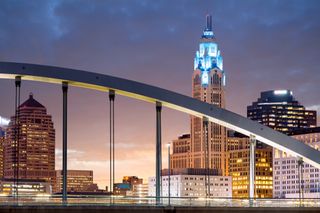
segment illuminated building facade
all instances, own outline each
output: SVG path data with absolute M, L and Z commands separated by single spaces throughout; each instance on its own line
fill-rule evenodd
M 299 196 L 306 198 L 320 198 L 320 173 L 319 169 L 312 166 L 306 163 L 303 164 L 302 169 L 302 174 L 299 173 L 298 164 L 298 159 L 284 152 L 274 149 L 274 155 L 273 159 L 274 163 L 274 175 L 273 181 L 274 189 L 273 194 L 274 198 L 299 198 Z M 320 150 L 320 126 L 315 128 L 303 129 L 291 132 L 290 135 L 296 139 L 313 147 L 318 150 Z
M 316 127 L 317 111 L 307 110 L 297 101 L 294 99 L 292 91 L 288 90 L 273 90 L 261 92 L 260 98 L 255 102 L 251 105 L 247 107 L 247 117 L 269 127 L 286 134 L 301 128 L 309 128 Z
M 191 168 L 191 135 L 189 134 L 184 134 L 178 137 L 178 139 L 172 141 L 172 152 L 170 160 L 171 160 L 171 168 L 174 169 Z
M 124 176 L 122 182 L 123 183 L 128 183 L 131 187 L 132 189 L 132 186 L 137 184 L 141 184 L 143 183 L 143 179 L 141 178 L 136 177 L 138 176 Z
M 73 192 L 96 192 L 98 189 L 98 185 L 93 183 L 93 171 L 91 170 L 67 170 L 67 191 L 68 193 Z M 63 180 L 62 170 L 56 170 L 56 180 L 55 184 L 54 193 L 61 193 Z
M 10 120 L 0 116 L 0 178 L 3 178 L 3 174 L 4 158 L 4 151 L 5 135 L 5 131 L 10 121 Z
M 247 114 L 248 118 L 255 120 L 264 125 L 287 134 L 294 130 L 304 128 L 311 127 L 316 125 L 316 112 L 314 111 L 307 110 L 293 98 L 292 91 L 288 90 L 271 90 L 269 91 L 261 92 L 261 97 L 251 105 L 247 107 Z M 249 138 L 228 137 L 228 165 L 229 173 L 233 178 L 233 197 L 248 197 L 249 177 Z M 255 197 L 262 198 L 271 198 L 273 195 L 273 148 L 257 141 L 256 150 L 255 177 Z M 237 147 L 237 141 L 239 142 L 239 146 Z
M 115 195 L 119 195 L 126 196 L 127 194 L 131 195 L 133 192 L 133 188 L 135 185 L 139 185 L 143 184 L 143 179 L 136 176 L 124 176 L 122 180 L 122 183 L 115 183 L 113 187 L 114 187 L 113 194 Z
M 132 189 L 131 191 L 127 191 L 126 194 L 127 196 L 142 197 L 147 197 L 148 195 L 148 186 L 150 186 L 146 183 L 138 184 L 132 185 Z
M 19 196 L 41 196 L 41 195 L 45 196 L 49 196 L 52 192 L 50 183 L 46 181 L 39 181 L 27 179 L 20 179 L 19 182 L 18 188 L 19 192 Z M 15 183 L 12 179 L 1 179 L 0 182 L 0 193 L 1 195 L 12 196 L 14 195 Z
M 55 176 L 55 132 L 51 115 L 48 115 L 45 107 L 33 98 L 33 94 L 30 94 L 29 99 L 20 105 L 18 109 L 19 117 L 19 121 L 17 125 L 15 124 L 16 117 L 12 116 L 6 132 L 6 139 L 4 145 L 4 178 L 13 179 L 16 166 L 18 166 L 18 175 L 19 179 L 38 180 L 36 181 L 43 180 L 52 184 Z M 19 157 L 17 157 L 15 148 L 18 143 Z M 17 140 L 15 136 L 15 130 L 19 131 L 17 135 L 19 136 Z
M 207 169 L 175 169 L 171 171 L 170 180 L 170 197 L 195 197 L 204 198 L 208 196 L 206 184 L 206 177 Z M 209 173 L 212 174 L 209 176 L 210 180 L 210 198 L 232 198 L 232 178 L 229 176 L 223 176 L 217 175 L 218 171 L 214 169 L 210 169 Z M 169 190 L 168 191 L 169 183 L 169 178 L 167 170 L 162 170 L 162 196 L 168 196 Z M 148 182 L 149 186 L 148 193 L 149 196 L 155 196 L 155 177 L 149 177 Z
M 212 28 L 212 19 L 211 15 L 207 15 L 206 26 L 204 31 L 200 40 L 199 49 L 196 53 L 194 61 L 194 70 L 192 80 L 192 97 L 225 109 L 225 73 L 223 69 L 223 59 L 214 34 Z M 208 123 L 207 132 L 205 130 L 202 118 L 191 116 L 191 159 L 190 166 L 193 168 L 209 168 L 220 169 L 223 175 L 226 173 L 226 161 L 225 157 L 226 151 L 226 128 L 217 124 L 210 122 Z M 206 155 L 208 155 L 209 162 L 206 163 Z M 208 149 L 206 148 L 206 140 L 208 140 Z M 209 154 L 205 153 L 207 149 Z
M 131 191 L 131 187 L 129 183 L 115 183 L 113 186 L 113 195 L 115 195 L 126 196 L 127 194 L 127 192 Z
M 0 125 L 0 178 L 3 178 L 3 164 L 4 158 L 3 159 L 4 152 L 3 154 L 3 149 L 5 138 L 5 132 L 1 127 Z
M 228 162 L 228 175 L 232 177 L 232 198 L 248 198 L 249 194 L 249 170 L 250 172 L 249 163 L 250 161 L 249 138 L 240 134 L 234 135 L 228 135 L 228 150 L 227 154 Z M 254 188 L 256 198 L 272 198 L 272 180 L 273 176 L 272 169 L 272 148 L 268 146 L 263 145 L 261 142 L 257 142 L 255 153 L 256 153 L 255 172 L 255 190 Z

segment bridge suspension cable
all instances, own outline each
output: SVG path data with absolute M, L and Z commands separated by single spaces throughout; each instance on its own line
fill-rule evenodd
M 63 82 L 62 84 L 63 98 L 63 132 L 63 148 L 62 167 L 63 181 L 62 198 L 63 202 L 67 202 L 67 117 L 68 111 L 67 113 L 68 107 L 67 103 L 68 99 L 68 84 L 67 82 Z
M 162 106 L 161 102 L 156 102 L 156 203 L 159 204 L 160 204 L 160 200 L 162 189 L 162 179 L 161 175 L 162 165 L 162 144 L 161 139 L 162 141 L 161 134 L 161 116 Z
M 20 150 L 19 148 L 20 144 L 19 140 L 20 136 L 20 112 L 19 108 L 20 104 L 20 98 L 21 82 L 21 78 L 20 76 L 16 76 L 15 79 L 15 129 L 14 127 L 15 133 L 15 139 L 14 144 L 15 142 L 14 151 L 14 166 L 13 170 L 14 176 L 14 185 L 13 189 L 14 193 L 13 193 L 15 198 L 18 199 L 19 189 L 19 176 L 20 154 Z
M 115 174 L 115 132 L 115 128 L 114 109 L 115 91 L 113 90 L 109 90 L 109 136 L 110 138 L 109 143 L 110 141 L 109 148 L 110 166 L 110 189 L 109 191 L 114 193 Z

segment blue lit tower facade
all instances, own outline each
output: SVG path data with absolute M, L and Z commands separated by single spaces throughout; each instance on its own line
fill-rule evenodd
M 214 34 L 212 28 L 212 19 L 211 15 L 206 15 L 206 26 L 200 39 L 199 49 L 196 53 L 194 60 L 194 69 L 192 81 L 192 93 L 193 97 L 200 100 L 217 106 L 225 109 L 225 73 L 223 69 L 223 59 Z M 226 171 L 226 160 L 225 156 L 226 152 L 226 129 L 220 125 L 210 122 L 208 124 L 208 133 L 207 131 L 209 146 L 209 165 L 206 164 L 205 151 L 206 150 L 204 129 L 203 125 L 203 119 L 191 116 L 191 159 L 190 166 L 196 168 L 206 168 L 206 165 L 210 168 L 219 169 L 222 173 L 224 175 Z

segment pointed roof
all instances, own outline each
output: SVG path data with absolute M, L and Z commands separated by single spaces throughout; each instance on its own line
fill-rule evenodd
M 33 94 L 31 92 L 29 95 L 29 99 L 27 100 L 18 107 L 21 108 L 26 107 L 41 108 L 45 108 L 45 107 L 33 98 Z

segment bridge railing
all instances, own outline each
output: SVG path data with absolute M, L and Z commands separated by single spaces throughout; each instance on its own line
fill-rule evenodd
M 263 199 L 256 199 L 252 200 L 237 198 L 185 198 L 170 197 L 170 206 L 167 197 L 160 197 L 160 203 L 157 203 L 156 197 L 134 197 L 112 196 L 72 195 L 68 195 L 68 199 L 67 202 L 62 202 L 62 196 L 21 196 L 18 200 L 13 197 L 0 197 L 0 207 L 3 206 L 151 206 L 160 206 L 167 207 L 165 206 L 180 207 L 272 207 L 276 208 L 283 207 L 320 207 L 320 198 L 290 199 L 271 199 L 267 198 Z

